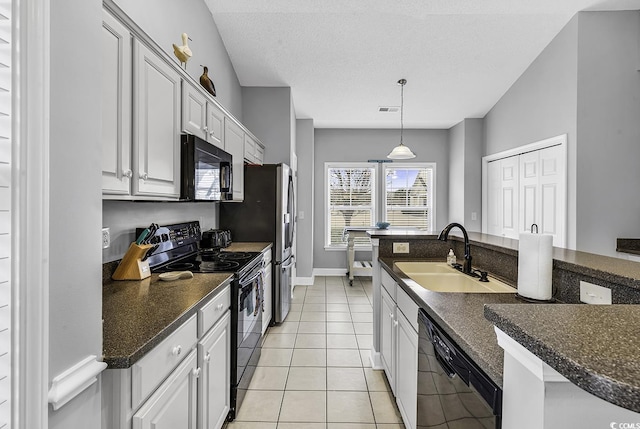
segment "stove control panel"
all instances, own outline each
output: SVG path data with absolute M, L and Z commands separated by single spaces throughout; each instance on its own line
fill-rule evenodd
M 194 252 L 198 250 L 198 244 L 201 239 L 201 231 L 199 221 L 193 221 L 184 223 L 160 226 L 148 241 L 150 244 L 154 245 L 147 254 L 150 266 L 153 267 L 171 260 L 182 257 Z M 142 232 L 143 228 L 136 229 L 136 237 Z

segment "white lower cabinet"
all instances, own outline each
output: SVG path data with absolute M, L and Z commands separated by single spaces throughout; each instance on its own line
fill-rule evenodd
M 180 365 L 160 387 L 133 416 L 133 429 L 171 429 L 175 428 L 190 429 L 196 429 L 196 383 L 200 370 L 197 366 L 196 350 L 192 350 Z
M 398 324 L 397 331 L 397 346 L 396 401 L 399 409 L 405 423 L 406 429 L 415 429 L 417 416 L 417 376 L 418 334 L 401 311 L 397 311 Z
M 271 321 L 273 313 L 272 309 L 273 303 L 272 266 L 272 248 L 263 251 L 263 258 L 265 266 L 264 285 L 264 310 L 262 318 L 262 334 L 264 335 Z
M 230 287 L 227 285 L 207 303 L 198 310 L 198 314 L 191 317 L 129 368 L 106 370 L 102 376 L 102 429 L 220 429 L 226 420 L 230 405 L 231 342 L 230 307 Z
M 406 292 L 396 284 L 392 282 L 391 277 L 383 273 L 381 289 L 380 338 L 380 352 L 382 364 L 390 386 L 394 395 L 406 429 L 416 429 L 417 407 L 418 335 L 417 328 L 418 306 Z
M 225 314 L 198 344 L 198 360 L 199 366 L 202 370 L 198 384 L 198 429 L 221 428 L 226 420 L 230 407 L 230 373 L 231 369 L 230 350 L 230 313 L 227 309 Z
M 396 389 L 395 376 L 396 342 L 396 307 L 395 303 L 385 289 L 382 289 L 381 312 L 381 320 L 380 327 L 381 331 L 380 348 L 381 358 L 384 370 L 393 393 L 395 394 Z

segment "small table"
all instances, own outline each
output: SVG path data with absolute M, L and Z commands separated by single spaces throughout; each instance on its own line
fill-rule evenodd
M 352 287 L 354 276 L 372 276 L 373 267 L 371 261 L 355 261 L 355 250 L 354 241 L 356 237 L 367 237 L 367 231 L 376 229 L 375 226 L 350 226 L 344 228 L 342 238 L 347 241 L 347 275 L 349 279 L 349 285 Z

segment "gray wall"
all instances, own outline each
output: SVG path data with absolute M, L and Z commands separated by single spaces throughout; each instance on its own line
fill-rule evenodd
M 370 159 L 386 159 L 387 154 L 399 143 L 399 131 L 383 129 L 315 129 L 314 172 L 314 268 L 346 268 L 346 251 L 324 251 L 324 209 L 324 162 L 365 162 Z M 449 162 L 448 130 L 412 130 L 404 131 L 404 143 L 416 153 L 417 157 L 409 162 L 436 162 L 436 230 L 448 224 L 449 190 L 448 166 Z M 370 251 L 368 255 L 358 255 L 357 258 L 370 258 Z
M 493 154 L 562 134 L 568 134 L 568 230 L 567 238 L 568 247 L 575 248 L 576 202 L 576 150 L 577 132 L 576 128 L 577 112 L 577 66 L 578 16 L 575 16 L 551 42 L 518 79 L 485 117 L 485 149 L 483 155 Z
M 118 260 L 123 257 L 131 243 L 136 239 L 135 228 L 148 226 L 152 222 L 162 225 L 198 220 L 203 230 L 218 227 L 218 203 L 207 202 L 193 203 L 182 203 L 168 202 L 164 203 L 150 202 L 108 201 L 105 200 L 102 205 L 102 218 L 103 226 L 110 228 L 111 244 L 109 248 L 102 251 L 102 263 Z
M 269 164 L 284 163 L 291 165 L 291 145 L 295 136 L 291 116 L 292 107 L 291 94 L 291 89 L 287 87 L 242 87 L 243 123 L 265 146 L 265 155 L 264 162 Z
M 296 123 L 296 150 L 298 159 L 297 220 L 297 249 L 296 256 L 298 277 L 312 277 L 313 265 L 313 249 L 314 239 L 313 228 L 315 219 L 314 214 L 314 128 L 313 119 L 298 119 Z M 304 218 L 299 217 L 304 213 Z
M 192 40 L 188 44 L 194 54 L 187 64 L 187 71 L 198 82 L 203 70 L 200 65 L 208 66 L 209 70 L 208 76 L 213 80 L 216 90 L 217 100 L 231 112 L 235 117 L 242 121 L 241 89 L 237 76 L 211 14 L 203 0 L 114 0 L 142 29 L 147 34 L 178 63 L 173 53 L 172 43 L 182 45 L 181 34 L 185 31 Z
M 100 97 L 96 98 L 95 83 L 101 72 L 101 51 L 102 35 L 101 30 L 102 2 L 98 0 L 61 0 L 50 3 L 50 138 L 49 275 L 49 380 L 90 355 L 102 356 L 100 226 L 101 220 L 101 142 L 92 136 L 100 135 L 101 120 Z M 53 429 L 77 427 L 99 427 L 101 410 L 99 384 L 95 384 L 58 411 L 49 410 L 49 427 Z M 70 55 L 70 45 L 76 53 L 82 55 Z
M 579 14 L 578 68 L 578 96 L 577 201 L 577 249 L 590 252 L 615 256 L 616 237 L 640 237 L 640 200 L 637 196 L 640 188 L 640 169 L 638 165 L 640 157 L 640 76 L 637 69 L 639 65 L 640 13 L 636 11 L 622 12 L 584 12 Z
M 449 130 L 449 221 L 462 223 L 468 231 L 481 231 L 482 224 L 481 220 L 482 196 L 481 182 L 482 176 L 482 167 L 481 160 L 484 140 L 482 119 L 466 119 Z M 475 212 L 475 219 L 472 218 Z
M 640 84 L 638 72 L 639 56 L 640 14 L 637 10 L 616 12 L 580 12 L 564 28 L 485 117 L 485 155 L 494 153 L 564 133 L 568 133 L 568 247 L 593 253 L 615 256 L 615 240 L 619 237 L 640 237 L 640 202 L 634 196 L 640 186 L 640 171 L 637 167 L 637 161 L 640 157 L 640 104 Z

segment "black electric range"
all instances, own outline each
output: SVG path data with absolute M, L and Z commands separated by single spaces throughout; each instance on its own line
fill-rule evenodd
M 147 258 L 152 272 L 157 273 L 176 271 L 189 271 L 203 274 L 225 272 L 233 273 L 233 279 L 231 283 L 231 332 L 236 334 L 231 336 L 231 352 L 230 361 L 231 376 L 230 409 L 228 419 L 233 420 L 242 402 L 260 356 L 261 351 L 263 299 L 264 287 L 264 266 L 262 252 L 229 252 L 219 248 L 209 249 L 201 249 L 199 245 L 202 235 L 198 221 L 159 227 L 152 236 L 145 239 L 146 243 L 154 245 Z M 136 234 L 142 233 L 142 228 Z

